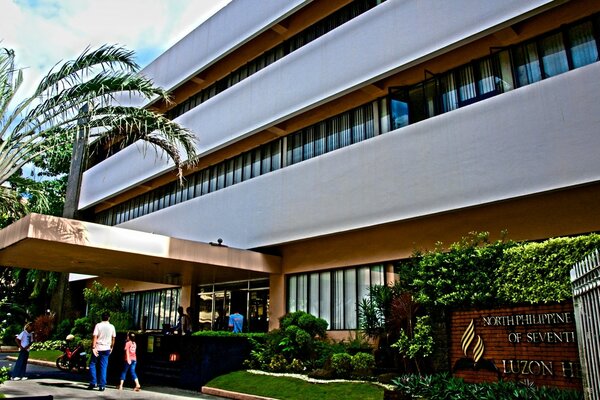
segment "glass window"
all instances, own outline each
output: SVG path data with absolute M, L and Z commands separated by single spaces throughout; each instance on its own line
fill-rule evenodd
M 332 329 L 344 329 L 344 307 L 345 303 L 344 298 L 344 270 L 333 271 L 334 282 L 333 283 L 333 312 Z
M 217 179 L 218 173 L 217 166 L 214 166 L 210 167 L 210 173 L 209 188 L 209 192 L 213 192 L 217 190 Z
M 315 156 L 323 155 L 326 151 L 326 123 L 322 122 L 315 126 L 315 137 L 314 152 Z
M 368 267 L 360 267 L 357 272 L 358 276 L 357 283 L 358 292 L 357 290 L 357 296 L 359 303 L 363 299 L 368 297 L 371 279 L 371 269 Z
M 320 283 L 319 273 L 311 273 L 309 279 L 309 307 L 308 312 L 315 316 L 319 316 L 319 303 L 317 300 L 320 292 L 319 289 L 319 281 Z
M 536 43 L 532 42 L 515 47 L 513 51 L 513 56 L 515 67 L 515 74 L 519 86 L 524 86 L 538 81 L 542 78 L 540 69 L 540 65 Z
M 297 311 L 297 276 L 291 276 L 288 280 L 288 303 L 287 307 L 289 312 L 293 312 Z
M 478 77 L 478 88 L 480 96 L 483 96 L 491 94 L 496 93 L 496 77 L 493 69 L 492 58 L 487 58 L 482 60 L 477 63 L 479 76 Z
M 577 68 L 598 61 L 598 47 L 593 34 L 593 25 L 591 21 L 589 21 L 573 27 L 568 30 L 568 35 L 570 46 L 570 51 L 573 64 L 573 68 Z
M 457 109 L 458 107 L 458 99 L 454 76 L 454 72 L 450 72 L 443 75 L 440 79 L 441 106 L 441 111 L 442 113 Z
M 240 155 L 235 158 L 234 163 L 235 163 L 234 168 L 234 183 L 238 183 L 242 181 L 243 161 L 243 155 Z
M 365 107 L 360 107 L 353 111 L 352 118 L 352 142 L 355 143 L 362 141 L 366 139 L 366 119 L 365 117 L 366 111 Z
M 206 168 L 202 173 L 202 177 L 201 182 L 202 185 L 201 190 L 202 195 L 204 195 L 210 192 L 210 180 L 211 182 L 210 175 L 210 168 Z
M 252 169 L 252 177 L 256 177 L 261 175 L 261 148 L 257 148 L 252 151 L 253 156 Z
M 499 75 L 497 82 L 497 87 L 500 92 L 506 92 L 514 89 L 514 83 L 511 64 L 510 54 L 508 50 L 503 50 L 496 54 L 496 59 L 498 67 Z
M 231 186 L 234 182 L 234 159 L 230 159 L 230 160 L 225 161 L 225 169 L 226 167 L 225 176 L 225 187 Z
M 291 165 L 301 161 L 302 148 L 301 147 L 302 141 L 301 136 L 301 132 L 299 132 L 289 136 L 287 140 L 287 165 Z
M 320 311 L 319 316 L 325 320 L 329 323 L 329 328 L 331 329 L 331 272 L 323 272 L 319 274 L 319 300 L 318 302 Z
M 382 265 L 379 265 L 371 267 L 371 277 L 370 284 L 371 286 L 378 285 L 380 286 L 385 284 L 385 275 L 384 266 Z
M 353 329 L 357 328 L 357 293 L 356 270 L 357 269 L 352 268 L 344 270 L 344 312 L 345 316 L 344 321 L 344 329 Z
M 312 158 L 314 155 L 314 134 L 315 126 L 306 128 L 303 132 L 303 143 L 304 141 L 303 150 L 303 159 L 306 160 Z
M 477 95 L 474 74 L 472 65 L 468 65 L 458 69 L 457 72 L 459 103 L 461 106 L 472 103 L 476 99 Z
M 339 138 L 341 127 L 340 129 L 339 121 L 334 118 L 328 121 L 327 127 L 329 128 L 327 134 L 327 146 L 326 151 L 329 152 L 335 150 L 339 147 Z
M 250 179 L 252 176 L 252 152 L 250 151 L 243 154 L 243 179 L 244 181 Z
M 561 32 L 560 32 L 545 38 L 541 41 L 541 46 L 543 66 L 545 77 L 551 77 L 565 72 L 569 70 L 568 61 Z
M 408 125 L 409 123 L 409 115 L 408 111 L 409 107 L 404 94 L 403 93 L 393 94 L 390 104 L 391 118 L 391 131 Z
M 338 127 L 340 134 L 340 147 L 348 146 L 352 144 L 352 134 L 350 124 L 350 113 L 346 112 L 336 118 Z
M 408 89 L 408 96 L 409 122 L 412 124 L 426 119 L 426 115 L 424 106 L 425 100 L 424 92 L 423 87 L 423 83 L 421 83 L 412 87 Z
M 264 174 L 270 172 L 271 172 L 271 149 L 269 144 L 262 146 L 262 166 L 261 173 Z
M 281 154 L 282 140 L 277 140 L 271 144 L 271 166 L 272 170 L 276 170 L 280 168 L 281 168 Z
M 296 309 L 303 311 L 308 311 L 307 307 L 308 303 L 308 275 L 302 274 L 303 275 L 298 275 L 297 280 L 297 304 Z
M 379 116 L 379 120 L 380 134 L 386 133 L 395 128 L 390 127 L 390 113 L 388 112 L 388 108 L 386 99 L 381 99 L 378 103 Z M 390 103 L 390 110 L 391 108 L 391 101 Z M 407 114 L 407 109 L 406 112 Z
M 196 182 L 197 174 L 191 174 L 186 177 L 186 182 L 185 182 L 187 189 L 187 198 L 190 199 L 194 198 L 196 196 L 195 192 L 196 186 Z

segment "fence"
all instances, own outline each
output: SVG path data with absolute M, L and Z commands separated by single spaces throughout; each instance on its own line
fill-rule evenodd
M 577 330 L 577 337 L 579 345 L 579 351 L 582 367 L 585 398 L 592 400 L 600 400 L 600 252 L 597 250 L 573 266 L 570 275 L 573 289 L 575 318 Z

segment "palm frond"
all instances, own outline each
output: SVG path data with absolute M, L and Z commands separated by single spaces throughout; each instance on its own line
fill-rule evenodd
M 44 77 L 38 86 L 34 96 L 38 96 L 48 91 L 53 92 L 59 92 L 64 88 L 79 82 L 95 67 L 99 67 L 105 70 L 118 70 L 123 69 L 126 71 L 135 72 L 139 70 L 139 66 L 134 60 L 134 52 L 117 46 L 106 45 L 94 50 L 86 48 L 78 58 L 74 60 L 65 62 L 56 72 L 52 71 Z
M 14 68 L 15 52 L 9 49 L 0 49 L 0 184 L 7 182 L 10 178 L 21 173 L 22 168 L 28 163 L 41 158 L 49 159 L 56 152 L 55 148 L 64 148 L 72 143 L 78 131 L 93 132 L 92 138 L 108 143 L 120 141 L 129 144 L 139 141 L 163 151 L 172 159 L 180 177 L 185 158 L 190 161 L 195 159 L 195 137 L 191 132 L 161 115 L 144 109 L 115 105 L 122 94 L 134 95 L 149 99 L 158 97 L 168 101 L 167 92 L 154 85 L 152 81 L 136 73 L 139 68 L 134 61 L 134 53 L 118 46 L 106 45 L 94 50 L 86 49 L 77 59 L 57 65 L 42 79 L 33 96 L 26 98 L 11 110 L 11 103 L 23 81 L 23 72 Z M 0 199 L 0 213 L 5 206 L 7 212 L 17 212 L 22 208 L 14 206 L 19 202 L 7 192 Z

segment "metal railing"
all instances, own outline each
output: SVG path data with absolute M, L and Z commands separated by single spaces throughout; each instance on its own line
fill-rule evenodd
M 574 299 L 575 317 L 579 350 L 583 376 L 584 393 L 586 399 L 600 400 L 600 253 L 598 249 L 591 254 L 573 266 L 570 272 Z

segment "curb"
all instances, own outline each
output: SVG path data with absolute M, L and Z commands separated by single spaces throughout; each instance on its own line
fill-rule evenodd
M 278 400 L 278 399 L 267 397 L 252 395 L 236 392 L 204 386 L 200 389 L 203 394 L 218 396 L 235 400 Z
M 29 359 L 27 363 L 29 364 L 43 366 L 52 367 L 56 367 L 56 362 L 46 361 L 45 360 Z M 7 356 L 6 359 L 10 361 L 16 361 L 18 357 L 11 356 Z

